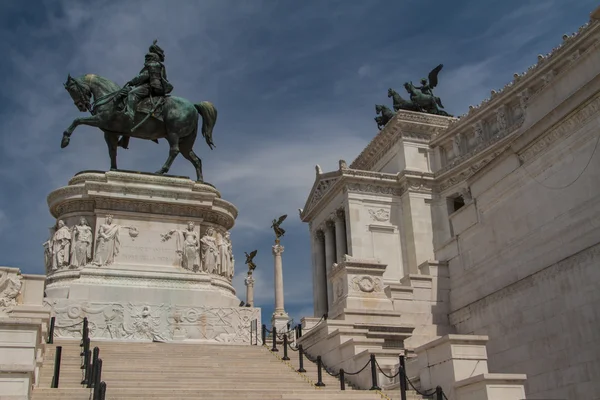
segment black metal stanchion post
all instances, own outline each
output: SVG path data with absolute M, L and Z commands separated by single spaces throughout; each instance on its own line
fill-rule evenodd
M 300 324 L 298 324 L 298 338 L 302 337 L 302 325 Z
M 88 349 L 87 354 L 87 361 L 86 366 L 84 372 L 84 380 L 82 381 L 82 385 L 86 385 L 87 389 L 91 387 L 92 371 L 92 351 Z
M 58 388 L 59 386 L 59 380 L 61 363 L 62 353 L 62 346 L 57 346 L 56 348 L 54 370 L 54 374 L 51 385 L 51 388 Z
M 94 400 L 100 400 L 100 388 L 102 368 L 102 360 L 98 358 L 96 367 L 94 368 L 95 372 L 94 382 L 93 399 Z
M 399 360 L 399 386 L 400 388 L 401 400 L 407 400 L 406 394 L 407 388 L 405 364 L 405 357 L 402 355 L 400 355 Z
M 277 342 L 277 330 L 276 326 L 273 326 L 272 329 L 272 341 L 273 343 L 271 351 L 274 352 L 278 352 L 277 345 L 276 340 Z
M 99 397 L 100 397 L 99 400 L 105 400 L 106 392 L 106 384 L 103 380 L 100 384 Z
M 85 369 L 87 364 L 89 361 L 90 360 L 86 360 L 86 358 L 88 354 L 90 345 L 90 341 L 89 336 L 88 338 L 84 338 L 84 342 L 82 355 L 84 358 L 83 362 L 82 363 L 81 369 Z
M 345 389 L 345 384 L 344 369 L 340 369 L 339 372 L 340 386 L 340 388 L 343 392 Z
M 288 333 L 284 334 L 283 347 L 284 345 L 284 355 L 282 359 L 285 360 L 290 360 L 290 358 L 288 356 L 288 338 L 287 334 Z
M 317 386 L 322 387 L 326 385 L 322 382 L 322 363 L 321 356 L 317 356 L 317 368 L 318 368 L 317 372 L 318 376 L 318 380 L 315 386 Z
M 84 356 L 84 348 L 86 340 L 86 338 L 89 338 L 89 328 L 88 321 L 87 317 L 84 317 L 83 321 L 82 338 L 80 345 L 82 348 L 82 352 L 81 350 L 80 356 Z
M 55 325 L 55 317 L 51 317 L 50 322 L 49 332 L 48 333 L 47 344 L 53 344 L 54 333 Z
M 372 381 L 372 386 L 370 390 L 381 390 L 377 383 L 377 370 L 376 359 L 374 354 L 370 354 L 371 369 Z
M 441 387 L 442 386 L 437 386 L 436 389 L 436 400 L 444 400 L 443 397 L 443 391 Z
M 84 371 L 84 377 L 82 381 L 81 382 L 82 385 L 87 385 L 89 376 L 89 371 L 90 355 L 89 344 L 88 346 L 88 350 L 85 351 L 82 367 Z
M 93 350 L 91 369 L 90 375 L 88 379 L 88 383 L 87 387 L 90 388 L 94 387 L 95 383 L 95 379 L 96 375 L 99 356 L 99 348 L 95 347 Z
M 303 359 L 304 354 L 302 345 L 299 345 L 298 347 L 299 359 L 299 369 L 296 371 L 302 373 L 306 372 L 306 371 L 303 366 Z
M 262 324 L 262 329 L 261 333 L 262 339 L 262 344 L 265 345 L 266 345 L 266 325 L 264 324 Z

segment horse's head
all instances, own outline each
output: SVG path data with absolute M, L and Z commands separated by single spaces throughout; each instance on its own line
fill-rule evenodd
M 414 87 L 412 83 L 413 82 L 405 82 L 404 85 L 405 89 L 410 93 L 414 93 Z
M 388 91 L 388 98 L 393 97 L 396 92 L 391 88 L 389 88 Z
M 381 113 L 383 110 L 383 106 L 381 105 L 375 105 L 375 110 L 377 114 Z
M 91 109 L 91 105 L 90 101 L 91 99 L 92 93 L 88 86 L 71 77 L 69 73 L 68 78 L 64 86 L 69 93 L 73 101 L 76 106 L 81 112 L 85 112 Z

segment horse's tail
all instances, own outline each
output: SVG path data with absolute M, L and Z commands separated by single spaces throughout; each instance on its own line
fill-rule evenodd
M 202 134 L 210 148 L 216 147 L 212 141 L 212 132 L 217 120 L 217 110 L 211 102 L 203 101 L 199 103 L 194 105 L 198 112 L 201 116 L 203 121 L 202 126 Z

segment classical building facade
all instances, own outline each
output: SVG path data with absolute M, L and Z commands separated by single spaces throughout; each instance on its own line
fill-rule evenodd
M 600 23 L 593 19 L 572 35 L 564 35 L 562 43 L 523 74 L 515 74 L 512 82 L 461 117 L 452 118 L 400 110 L 350 165 L 341 159 L 338 171 L 324 172 L 317 165 L 315 182 L 299 218 L 309 225 L 312 241 L 314 317 L 303 320 L 308 332 L 302 340 L 309 352 L 321 355 L 331 369 L 360 367 L 365 351 L 377 354 L 383 367 L 393 371 L 399 349 L 423 354 L 431 342 L 447 334 L 472 335 L 487 336 L 487 361 L 491 371 L 527 375 L 525 386 L 528 398 L 577 399 L 600 391 L 600 148 Z M 434 385 L 431 359 L 411 370 L 423 386 Z M 316 324 L 325 312 L 329 320 Z M 463 387 L 456 384 L 446 394 Z

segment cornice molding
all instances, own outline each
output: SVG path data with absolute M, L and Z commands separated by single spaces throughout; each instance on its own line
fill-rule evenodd
M 394 174 L 348 169 L 341 169 L 334 174 L 328 173 L 318 177 L 300 215 L 301 220 L 305 222 L 311 221 L 315 214 L 335 196 L 340 192 L 400 196 L 407 192 L 429 194 L 433 191 L 434 174 L 430 173 L 406 170 L 401 173 Z
M 452 118 L 430 114 L 400 110 L 394 117 L 372 140 L 354 161 L 351 163 L 350 168 L 360 170 L 371 170 L 394 145 L 401 139 L 414 142 L 427 143 L 434 137 L 444 131 L 449 125 Z

